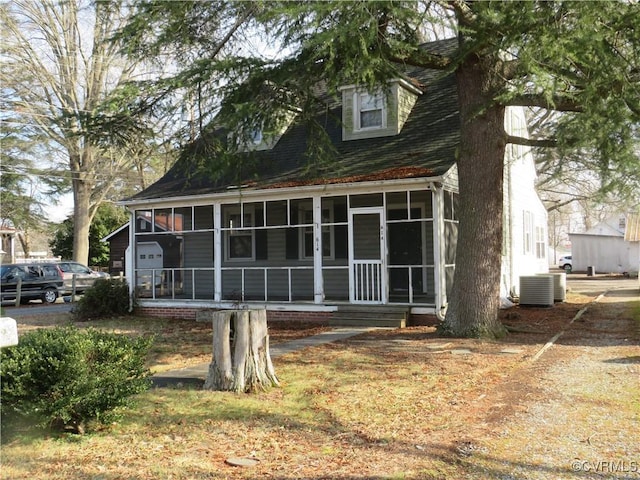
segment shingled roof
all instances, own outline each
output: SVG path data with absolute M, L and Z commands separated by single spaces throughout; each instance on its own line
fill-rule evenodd
M 210 194 L 225 191 L 230 187 L 240 185 L 256 188 L 288 188 L 301 185 L 324 184 L 417 177 L 433 177 L 442 175 L 454 165 L 459 139 L 459 119 L 455 79 L 452 74 L 445 75 L 440 71 L 424 69 L 407 70 L 407 77 L 422 87 L 424 93 L 420 95 L 400 133 L 394 136 L 346 141 L 342 141 L 342 104 L 334 101 L 318 120 L 323 124 L 336 152 L 335 159 L 324 169 L 309 168 L 309 154 L 307 144 L 309 130 L 306 124 L 294 121 L 272 149 L 233 154 L 238 156 L 236 164 L 245 169 L 245 174 L 238 170 L 226 175 L 192 175 L 194 168 L 188 155 L 181 158 L 166 175 L 145 190 L 133 196 L 130 201 L 181 196 Z M 208 161 L 216 162 L 216 153 L 212 152 Z

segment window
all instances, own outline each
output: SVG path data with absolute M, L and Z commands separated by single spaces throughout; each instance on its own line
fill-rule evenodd
M 382 128 L 385 126 L 385 120 L 384 97 L 381 93 L 374 94 L 364 93 L 356 93 L 356 99 L 355 104 L 357 113 L 354 117 L 356 123 L 355 130 Z
M 532 213 L 528 211 L 523 211 L 523 246 L 524 254 L 528 254 L 532 253 L 533 243 L 533 217 Z
M 253 209 L 248 209 L 245 207 L 241 213 L 240 208 L 228 209 L 225 214 L 225 227 L 227 229 L 227 244 L 226 255 L 228 260 L 250 259 L 254 259 L 254 230 L 250 227 L 253 227 Z
M 537 225 L 536 228 L 536 259 L 542 259 L 546 258 L 545 237 L 544 227 Z
M 250 137 L 251 141 L 254 145 L 258 145 L 262 143 L 263 139 L 262 129 L 257 128 L 253 130 L 252 131 Z
M 313 212 L 311 209 L 299 209 L 299 220 L 301 224 L 308 225 L 300 229 L 301 236 L 300 245 L 301 258 L 313 258 L 314 254 L 314 241 Z M 333 241 L 332 228 L 325 224 L 333 222 L 333 210 L 325 207 L 322 211 L 322 249 L 324 258 L 333 258 Z

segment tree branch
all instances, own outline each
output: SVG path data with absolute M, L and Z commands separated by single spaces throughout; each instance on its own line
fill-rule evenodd
M 556 95 L 550 97 L 540 94 L 522 94 L 513 98 L 508 101 L 508 105 L 514 106 L 537 107 L 546 108 L 544 109 L 568 112 L 584 112 L 583 106 L 579 104 L 574 100 L 562 96 Z
M 507 135 L 506 139 L 507 143 L 515 144 L 533 147 L 546 148 L 552 148 L 557 147 L 558 144 L 556 140 L 552 139 L 534 139 L 523 137 L 516 136 L 512 135 Z
M 473 24 L 477 18 L 465 0 L 449 0 L 443 5 L 453 8 L 460 23 L 465 26 L 468 26 Z

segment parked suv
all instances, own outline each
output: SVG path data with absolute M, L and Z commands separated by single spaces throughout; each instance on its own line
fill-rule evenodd
M 73 279 L 75 275 L 75 294 L 81 294 L 93 285 L 98 278 L 107 278 L 110 276 L 105 273 L 93 271 L 86 266 L 74 261 L 65 261 L 57 263 L 61 271 L 62 269 L 64 281 L 63 295 L 71 295 L 73 290 Z
M 31 300 L 37 299 L 41 299 L 43 303 L 54 303 L 60 294 L 63 287 L 63 275 L 61 270 L 56 264 L 42 263 L 30 263 L 26 264 L 8 264 L 0 266 L 0 282 L 1 300 L 6 301 L 15 300 L 17 297 L 17 288 L 19 280 L 21 278 L 20 303 L 27 303 Z
M 567 256 L 563 256 L 559 258 L 558 264 L 559 268 L 563 269 L 569 273 L 571 272 L 572 268 L 572 257 L 573 256 L 569 255 Z

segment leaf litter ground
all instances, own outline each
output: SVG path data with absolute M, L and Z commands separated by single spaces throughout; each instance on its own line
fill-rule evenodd
M 502 341 L 438 338 L 433 327 L 413 327 L 397 330 L 378 330 L 343 341 L 294 352 L 273 361 L 283 387 L 250 396 L 188 389 L 156 389 L 141 395 L 119 424 L 83 438 L 63 437 L 19 437 L 2 446 L 2 479 L 258 479 L 363 479 L 404 478 L 408 479 L 517 478 L 638 478 L 633 467 L 640 457 L 638 386 L 640 330 L 631 303 L 603 302 L 591 305 L 579 321 L 570 322 L 594 298 L 571 294 L 566 301 L 551 308 L 514 308 L 500 313 L 503 321 L 515 330 Z M 101 327 L 138 335 L 160 332 L 151 360 L 156 371 L 209 361 L 211 333 L 209 326 L 181 321 L 166 322 L 160 319 L 131 326 L 118 321 Z M 272 344 L 316 333 L 323 328 L 301 323 L 270 328 Z M 253 467 L 238 467 L 226 463 L 229 458 L 257 459 Z M 534 361 L 535 356 L 556 333 L 563 332 L 557 342 Z M 618 471 L 602 465 L 606 462 L 617 462 Z

